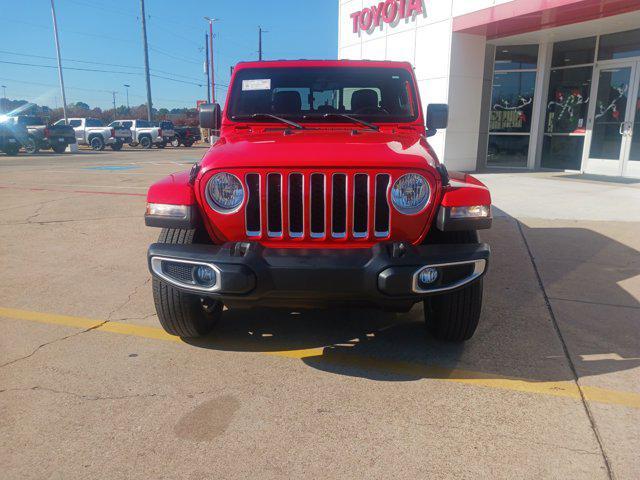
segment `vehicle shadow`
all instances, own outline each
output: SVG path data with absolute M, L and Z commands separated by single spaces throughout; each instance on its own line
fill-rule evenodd
M 492 245 L 491 267 L 485 279 L 483 314 L 475 337 L 464 345 L 437 341 L 425 330 L 422 305 L 418 305 L 408 314 L 391 314 L 378 311 L 353 309 L 300 312 L 281 312 L 258 309 L 250 311 L 234 310 L 226 311 L 220 324 L 211 336 L 187 342 L 197 347 L 224 351 L 271 352 L 300 359 L 310 367 L 336 374 L 388 381 L 409 381 L 424 378 L 521 378 L 536 382 L 573 380 L 573 375 L 566 358 L 522 235 L 526 237 L 551 300 L 562 333 L 579 374 L 598 375 L 640 367 L 640 332 L 634 315 L 640 308 L 636 295 L 620 287 L 621 282 L 640 274 L 640 261 L 637 251 L 610 238 L 585 228 L 522 228 L 522 234 L 516 221 L 505 215 L 497 215 L 493 228 L 482 235 L 482 240 Z M 594 316 L 589 313 L 596 305 L 579 303 L 583 308 L 576 308 L 574 302 L 585 291 L 598 292 L 596 303 L 607 298 L 624 308 L 610 307 L 604 316 Z M 562 256 L 560 267 L 555 255 Z M 614 263 L 605 266 L 599 260 Z M 567 298 L 557 300 L 552 294 Z

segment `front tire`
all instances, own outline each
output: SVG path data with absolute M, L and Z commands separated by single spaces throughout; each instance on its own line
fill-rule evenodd
M 427 298 L 424 302 L 424 309 L 425 321 L 427 328 L 437 339 L 452 342 L 462 342 L 470 339 L 476 331 L 479 321 L 482 306 L 483 286 L 483 280 L 481 279 L 461 289 L 450 293 Z
M 199 297 L 198 295 L 185 293 L 154 277 L 153 282 L 153 294 L 156 311 L 161 324 L 167 333 L 184 338 L 195 338 L 203 336 L 211 332 L 221 317 L 223 306 L 221 302 Z M 158 240 L 159 243 L 180 244 L 193 244 L 198 233 L 196 230 L 178 229 L 163 229 Z
M 113 151 L 120 151 L 123 147 L 123 143 L 121 142 L 117 142 L 110 145 L 110 146 Z
M 174 138 L 171 142 L 171 146 L 174 147 L 179 147 L 180 145 L 180 140 L 176 138 Z
M 57 154 L 61 154 L 65 152 L 66 150 L 66 145 L 61 145 L 57 144 L 52 146 L 52 150 Z
M 440 340 L 452 342 L 462 342 L 470 339 L 474 334 L 478 325 L 482 307 L 483 287 L 483 278 L 454 292 L 427 297 L 424 301 L 424 313 L 426 326 L 433 336 Z M 423 243 L 430 244 L 467 244 L 479 242 L 477 231 L 463 231 L 443 232 L 433 227 Z
M 168 142 L 165 141 L 161 142 L 155 145 L 158 147 L 156 148 L 163 149 L 166 147 L 167 143 Z

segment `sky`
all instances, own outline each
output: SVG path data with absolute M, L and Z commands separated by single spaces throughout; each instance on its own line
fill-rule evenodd
M 257 59 L 259 25 L 267 31 L 263 36 L 264 59 L 332 59 L 337 57 L 338 0 L 145 0 L 151 77 L 152 102 L 155 108 L 195 107 L 196 99 L 206 99 L 206 76 L 204 72 L 204 53 L 205 35 L 209 28 L 204 16 L 221 19 L 214 26 L 214 56 L 218 101 L 224 99 L 230 76 L 230 67 L 240 61 Z M 129 84 L 130 106 L 146 103 L 146 94 L 140 13 L 140 0 L 55 0 L 68 105 L 82 100 L 92 107 L 112 108 L 112 91 L 116 91 L 117 106 L 126 104 L 125 84 Z M 8 99 L 22 99 L 54 108 L 62 105 L 58 76 L 50 0 L 0 0 L 0 84 L 5 86 Z

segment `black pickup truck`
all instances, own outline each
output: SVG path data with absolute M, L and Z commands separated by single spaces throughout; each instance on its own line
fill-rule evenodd
M 68 125 L 49 125 L 43 117 L 31 115 L 10 116 L 8 122 L 24 126 L 27 130 L 27 139 L 21 143 L 27 153 L 35 153 L 42 149 L 51 149 L 57 153 L 63 153 L 68 145 L 76 143 L 76 138 L 74 128 Z
M 8 155 L 17 155 L 21 146 L 21 139 L 23 140 L 27 138 L 27 130 L 22 126 L 18 125 L 14 125 L 4 122 L 0 124 L 0 151 L 1 151 Z
M 199 127 L 178 126 L 174 126 L 175 137 L 171 144 L 173 147 L 177 147 L 182 144 L 186 147 L 190 147 L 196 142 L 201 140 L 201 135 Z

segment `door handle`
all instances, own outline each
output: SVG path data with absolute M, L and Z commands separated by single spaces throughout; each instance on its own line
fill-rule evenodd
M 619 133 L 620 135 L 624 135 L 626 130 L 625 128 L 626 122 L 621 122 L 620 125 L 619 129 Z

